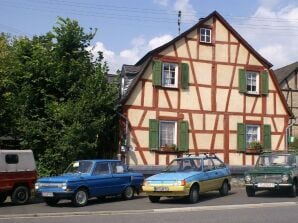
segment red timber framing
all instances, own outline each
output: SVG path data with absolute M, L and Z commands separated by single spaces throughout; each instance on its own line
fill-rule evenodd
M 238 86 L 233 85 L 238 73 L 238 68 L 244 68 L 249 70 L 262 71 L 266 70 L 270 67 L 270 63 L 259 57 L 257 53 L 241 38 L 235 34 L 225 22 L 216 14 L 212 20 L 212 44 L 203 44 L 212 48 L 212 53 L 211 60 L 205 60 L 200 57 L 199 25 L 192 30 L 196 32 L 196 38 L 187 36 L 188 32 L 180 36 L 151 54 L 151 60 L 156 59 L 160 60 L 164 62 L 188 63 L 192 82 L 188 85 L 194 89 L 198 105 L 197 108 L 189 109 L 182 108 L 181 97 L 182 91 L 180 87 L 173 89 L 157 87 L 153 87 L 152 94 L 152 106 L 145 106 L 146 97 L 146 88 L 152 84 L 152 80 L 140 76 L 138 80 L 141 82 L 141 94 L 140 105 L 132 105 L 124 104 L 122 108 L 127 115 L 130 109 L 141 111 L 139 117 L 135 125 L 131 125 L 131 136 L 133 137 L 137 152 L 140 158 L 140 165 L 145 164 L 162 165 L 170 163 L 173 154 L 169 154 L 162 152 L 151 152 L 148 147 L 141 145 L 136 133 L 138 131 L 149 132 L 148 123 L 144 123 L 155 113 L 155 118 L 161 120 L 187 120 L 189 123 L 189 139 L 191 140 L 189 152 L 194 154 L 205 153 L 219 153 L 223 155 L 224 162 L 230 163 L 232 154 L 238 154 L 237 149 L 231 146 L 232 141 L 230 137 L 237 137 L 237 130 L 231 124 L 236 115 L 243 123 L 263 125 L 265 119 L 270 120 L 272 128 L 271 129 L 272 135 L 278 137 L 276 148 L 280 148 L 284 138 L 284 134 L 289 118 L 289 113 L 281 114 L 276 111 L 278 96 L 288 112 L 287 103 L 286 103 L 276 81 L 274 76 L 270 70 L 269 74 L 270 78 L 273 82 L 275 89 L 269 89 L 269 94 L 273 96 L 273 111 L 268 112 L 267 103 L 267 96 L 260 95 L 256 96 L 241 95 L 243 102 L 243 106 L 237 111 L 232 112 L 229 107 L 232 95 L 232 91 L 239 91 Z M 211 65 L 211 79 L 210 84 L 200 84 L 195 72 L 195 67 L 197 62 L 202 63 L 206 63 Z M 232 66 L 230 79 L 225 87 L 218 84 L 218 65 L 227 65 Z M 216 44 L 222 44 L 227 45 L 228 53 L 227 62 L 216 61 Z M 227 41 L 216 41 L 216 25 L 218 21 L 223 23 L 224 27 L 228 29 Z M 222 111 L 218 111 L 217 98 L 217 94 L 220 88 L 227 91 L 226 101 Z M 241 154 L 242 164 L 247 165 L 254 164 L 255 160 L 255 155 L 249 155 Z M 207 149 L 199 144 L 203 139 L 198 136 L 200 134 L 206 134 L 210 135 L 210 145 Z M 179 40 L 183 40 L 186 48 L 186 55 L 179 55 L 179 50 L 175 43 Z M 239 63 L 240 46 L 243 46 L 249 51 L 243 63 Z M 211 98 L 203 98 L 201 88 L 208 88 L 211 92 Z M 169 56 L 162 55 L 161 52 L 168 47 L 171 47 L 174 52 Z M 261 62 L 262 66 L 250 65 L 253 56 Z M 194 117 L 200 115 L 202 121 L 200 130 L 195 128 L 198 124 Z M 284 125 L 282 129 L 277 126 L 277 122 L 275 118 L 284 119 Z M 221 148 L 216 141 L 220 134 L 223 140 Z M 209 109 L 204 105 L 205 100 L 211 100 Z M 196 48 L 196 53 L 193 57 L 191 53 L 191 46 Z M 146 156 L 150 151 L 153 162 L 149 161 Z M 164 107 L 159 107 L 160 100 L 165 101 Z M 214 116 L 212 125 L 207 117 Z M 170 99 L 174 91 L 177 99 Z M 163 115 L 170 112 L 171 116 Z M 247 106 L 248 100 L 252 103 Z M 256 114 L 256 110 L 260 112 Z M 177 153 L 177 156 L 182 155 Z

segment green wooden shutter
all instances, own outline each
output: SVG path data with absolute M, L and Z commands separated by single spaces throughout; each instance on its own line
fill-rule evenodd
M 241 123 L 237 123 L 237 151 L 240 152 L 245 152 L 246 148 L 246 128 L 245 124 Z
M 263 95 L 267 95 L 269 92 L 269 84 L 268 73 L 269 72 L 265 71 L 261 73 L 261 92 Z
M 149 122 L 149 146 L 150 150 L 158 150 L 159 148 L 159 124 L 158 120 L 152 119 L 150 119 Z
M 181 88 L 184 89 L 188 89 L 189 85 L 189 65 L 186 63 L 181 63 Z
M 178 151 L 185 152 L 187 152 L 189 149 L 189 133 L 188 135 L 189 126 L 187 121 L 179 121 L 178 126 L 179 124 L 179 131 L 178 136 L 179 134 L 179 140 Z
M 262 134 L 263 150 L 266 152 L 270 152 L 271 150 L 271 126 L 269 125 L 264 125 L 262 131 L 263 129 Z
M 154 60 L 153 63 L 152 68 L 153 72 L 153 76 L 152 81 L 154 86 L 161 86 L 162 79 L 161 81 L 162 73 L 162 62 L 158 60 Z
M 243 69 L 239 69 L 239 75 L 238 79 L 239 85 L 239 92 L 242 93 L 246 93 L 247 89 L 246 82 L 246 77 L 245 70 Z

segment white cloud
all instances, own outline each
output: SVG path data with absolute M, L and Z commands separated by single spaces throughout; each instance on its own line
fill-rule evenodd
M 157 4 L 164 6 L 167 6 L 169 1 L 170 0 L 154 0 L 154 3 Z
M 154 38 L 149 41 L 148 45 L 151 50 L 156 48 L 172 40 L 173 38 L 173 36 L 168 34 L 164 35 L 157 37 Z
M 168 42 L 174 38 L 171 35 L 167 34 L 159 36 L 153 38 L 149 40 L 147 40 L 142 36 L 137 37 L 132 40 L 131 43 L 131 48 L 127 49 L 124 49 L 118 53 L 112 51 L 107 49 L 102 42 L 98 42 L 92 47 L 88 47 L 89 51 L 90 49 L 92 53 L 96 57 L 98 51 L 102 51 L 103 52 L 104 60 L 108 62 L 109 67 L 111 73 L 115 73 L 118 69 L 121 70 L 123 64 L 135 64 L 142 57 L 148 52 Z
M 182 22 L 193 23 L 197 21 L 198 20 L 196 15 L 197 13 L 193 6 L 189 3 L 189 0 L 176 0 L 175 4 L 174 5 L 174 9 L 178 11 L 180 10 L 182 15 Z
M 244 25 L 238 29 L 236 24 L 237 29 L 246 40 L 264 57 L 274 65 L 273 69 L 287 65 L 297 60 L 298 47 L 297 42 L 298 31 L 297 27 L 298 17 L 298 5 L 288 5 L 281 7 L 281 1 L 275 0 L 269 8 L 270 1 L 261 1 L 261 4 L 251 18 L 241 24 Z M 239 21 L 237 21 L 238 25 Z
M 106 60 L 113 58 L 115 54 L 113 51 L 107 50 L 102 42 L 98 42 L 93 46 L 91 46 L 86 49 L 89 50 L 96 58 L 98 51 L 103 52 L 103 55 Z

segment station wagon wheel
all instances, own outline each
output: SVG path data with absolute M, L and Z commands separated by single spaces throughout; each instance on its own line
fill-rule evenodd
M 247 185 L 246 190 L 246 192 L 248 197 L 254 197 L 255 195 L 255 189 L 252 187 L 248 187 Z
M 290 188 L 289 189 L 289 196 L 292 197 L 296 197 L 297 191 L 296 183 L 294 182 Z
M 134 188 L 130 186 L 129 186 L 127 187 L 126 187 L 122 195 L 122 197 L 126 200 L 130 200 L 134 198 Z
M 198 186 L 194 185 L 193 185 L 190 190 L 188 198 L 190 203 L 197 203 L 199 198 L 199 190 Z
M 75 193 L 73 197 L 72 202 L 74 206 L 81 207 L 86 205 L 88 201 L 88 193 L 85 188 L 81 188 L 79 189 L 78 189 Z
M 0 193 L 0 204 L 4 203 L 5 199 L 6 201 L 7 195 L 6 193 Z
M 227 181 L 225 180 L 222 185 L 220 189 L 219 188 L 219 192 L 221 196 L 225 196 L 228 195 L 229 190 L 229 186 Z
M 149 199 L 152 203 L 156 203 L 160 201 L 160 197 L 158 196 L 149 196 Z
M 59 199 L 55 198 L 43 198 L 43 199 L 47 205 L 52 206 L 58 205 L 57 204 L 59 201 Z
M 14 204 L 23 204 L 27 202 L 28 202 L 30 196 L 28 187 L 24 186 L 19 186 L 15 188 L 11 196 L 11 199 Z

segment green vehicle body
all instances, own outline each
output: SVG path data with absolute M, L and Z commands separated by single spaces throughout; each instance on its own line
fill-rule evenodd
M 251 197 L 255 196 L 255 191 L 268 190 L 272 190 L 274 191 L 283 190 L 287 192 L 290 197 L 296 197 L 296 191 L 298 187 L 298 155 L 293 153 L 265 153 L 260 155 L 254 168 L 246 172 L 244 176 L 247 196 Z

